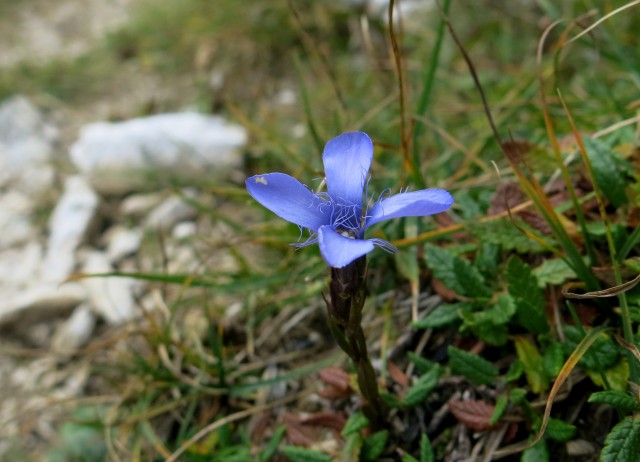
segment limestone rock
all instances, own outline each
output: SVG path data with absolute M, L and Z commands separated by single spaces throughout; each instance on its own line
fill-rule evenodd
M 56 128 L 47 122 L 39 110 L 24 97 L 16 96 L 3 102 L 0 106 L 0 186 L 9 185 L 15 191 L 37 195 L 45 192 L 51 187 L 54 177 L 54 172 L 51 165 L 54 144 L 59 136 Z
M 114 123 L 99 122 L 87 125 L 82 129 L 79 139 L 71 148 L 71 158 L 78 169 L 98 192 L 105 194 L 122 194 L 167 184 L 167 180 L 189 180 L 195 177 L 206 178 L 213 174 L 224 175 L 240 163 L 236 150 L 246 143 L 247 135 L 241 126 L 228 124 L 222 118 L 187 112 L 163 114 Z
M 140 285 L 138 281 L 126 278 L 107 277 L 101 278 L 83 278 L 81 282 L 87 289 L 92 308 L 110 324 L 119 324 L 133 319 L 136 314 L 134 295 L 134 290 Z M 108 273 L 114 271 L 106 254 L 93 250 L 87 257 L 82 269 L 84 273 L 91 274 Z
M 49 236 L 46 254 L 42 274 L 44 280 L 55 282 L 62 282 L 71 274 L 75 265 L 75 252 L 82 242 L 88 232 L 97 212 L 99 200 L 97 195 L 80 176 L 73 176 L 66 179 L 64 193 L 58 202 L 50 218 L 49 225 Z

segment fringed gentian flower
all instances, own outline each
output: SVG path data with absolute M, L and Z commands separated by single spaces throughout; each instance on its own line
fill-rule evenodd
M 432 215 L 446 210 L 453 204 L 453 198 L 449 192 L 441 189 L 429 189 L 402 193 L 379 200 L 369 208 L 365 205 L 370 202 L 364 195 L 367 179 L 373 156 L 373 144 L 369 136 L 362 132 L 349 132 L 332 139 L 326 144 L 323 154 L 327 191 L 314 193 L 296 179 L 284 173 L 272 173 L 252 176 L 245 181 L 248 191 L 255 200 L 280 217 L 301 227 L 308 228 L 312 234 L 306 242 L 295 245 L 304 246 L 317 242 L 324 260 L 333 268 L 341 268 L 373 250 L 376 245 L 390 252 L 397 250 L 390 243 L 381 239 L 366 239 L 364 235 L 367 228 L 377 223 L 393 218 Z

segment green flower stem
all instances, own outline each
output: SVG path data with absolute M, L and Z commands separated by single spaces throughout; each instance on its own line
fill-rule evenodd
M 365 400 L 362 410 L 369 420 L 374 430 L 384 428 L 386 424 L 388 409 L 380 395 L 375 372 L 369 359 L 364 332 L 361 325 L 363 308 L 366 296 L 366 257 L 363 256 L 344 267 L 331 269 L 330 294 L 330 299 L 327 303 L 330 327 L 338 344 L 347 354 L 355 365 L 360 391 Z

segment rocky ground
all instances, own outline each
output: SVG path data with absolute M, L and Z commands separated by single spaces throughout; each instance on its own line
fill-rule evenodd
M 157 308 L 162 301 L 156 289 L 130 278 L 77 278 L 78 273 L 140 272 L 157 270 L 157 255 L 140 250 L 147 244 L 162 241 L 166 272 L 197 273 L 201 260 L 192 236 L 213 225 L 198 218 L 193 202 L 212 201 L 196 187 L 187 186 L 216 177 L 241 177 L 239 150 L 248 138 L 243 128 L 218 118 L 187 111 L 135 119 L 140 103 L 158 93 L 152 77 L 138 79 L 139 90 L 115 95 L 109 91 L 82 107 L 70 107 L 59 101 L 55 102 L 17 95 L 0 102 L 0 391 L 0 460 L 10 460 L 23 450 L 33 454 L 56 441 L 56 417 L 66 404 L 81 401 L 89 379 L 89 359 L 77 353 L 98 337 Z M 125 22 L 134 0 L 92 1 L 86 2 L 25 0 L 0 7 L 0 42 L 13 44 L 0 48 L 0 66 L 12 66 L 25 61 L 34 62 L 85 52 L 113 27 Z M 221 253 L 216 256 L 218 267 L 234 264 Z M 216 235 L 221 239 L 230 231 L 218 226 Z M 104 122 L 116 114 L 123 121 L 116 123 Z

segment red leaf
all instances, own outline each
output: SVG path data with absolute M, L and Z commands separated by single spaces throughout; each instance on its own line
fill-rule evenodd
M 495 408 L 495 406 L 479 400 L 461 400 L 457 401 L 450 401 L 448 404 L 449 409 L 459 422 L 468 428 L 480 432 L 489 430 L 496 427 L 490 424 L 490 420 Z

